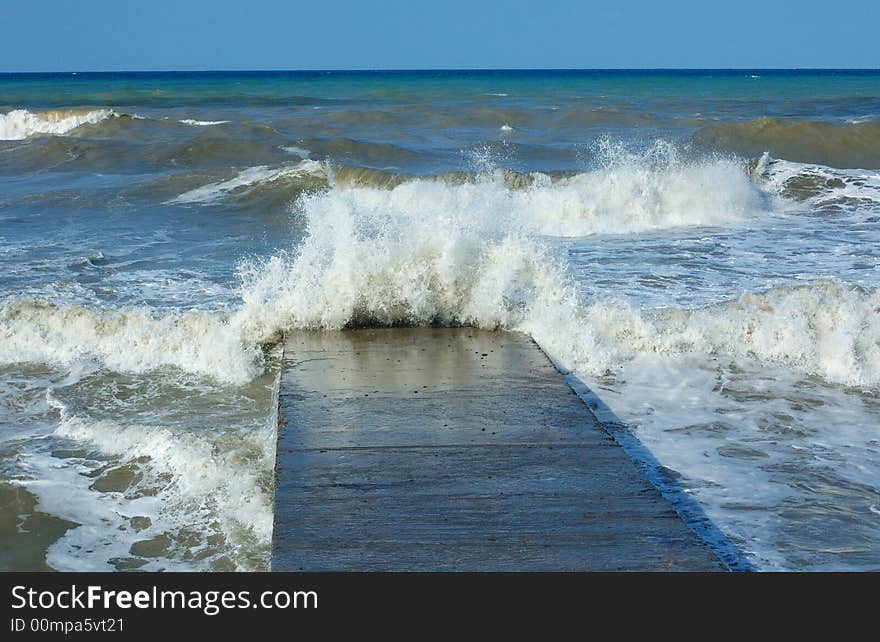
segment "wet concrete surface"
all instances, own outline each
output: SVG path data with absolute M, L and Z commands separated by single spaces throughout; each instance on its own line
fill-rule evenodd
M 287 335 L 280 391 L 273 571 L 403 571 L 724 570 L 720 562 L 639 471 L 532 340 L 523 334 L 462 328 L 395 328 L 352 330 L 330 333 L 298 332 Z

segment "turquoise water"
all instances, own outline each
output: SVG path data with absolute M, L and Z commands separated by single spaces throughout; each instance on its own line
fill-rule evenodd
M 350 325 L 456 323 L 526 331 L 559 362 L 592 386 L 735 546 L 743 563 L 759 569 L 877 569 L 880 517 L 880 319 L 880 71 L 738 71 L 169 73 L 0 75 L 0 528 L 6 543 L 0 561 L 3 568 L 260 570 L 267 567 L 272 524 L 273 402 L 279 335 L 294 326 L 333 331 Z

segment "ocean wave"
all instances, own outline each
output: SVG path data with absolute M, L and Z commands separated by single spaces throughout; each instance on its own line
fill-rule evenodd
M 695 141 L 728 151 L 754 157 L 768 151 L 774 157 L 805 163 L 816 163 L 841 168 L 860 168 L 875 169 L 880 168 L 880 120 L 856 120 L 845 122 L 796 121 L 773 118 L 762 118 L 743 122 L 725 123 L 704 127 L 694 135 Z
M 634 233 L 685 226 L 724 226 L 745 220 L 768 209 L 767 194 L 750 177 L 743 162 L 736 159 L 716 158 L 691 161 L 681 160 L 673 147 L 660 142 L 646 152 L 636 154 L 617 149 L 604 151 L 608 159 L 599 169 L 576 173 L 523 173 L 499 169 L 480 172 L 455 172 L 424 178 L 366 168 L 339 166 L 309 160 L 273 168 L 262 166 L 247 169 L 230 179 L 191 190 L 173 199 L 173 203 L 209 203 L 227 195 L 239 195 L 256 186 L 274 184 L 283 190 L 291 188 L 279 179 L 307 176 L 324 181 L 328 194 L 309 202 L 308 207 L 344 207 L 387 219 L 417 215 L 430 220 L 445 220 L 451 212 L 476 212 L 475 216 L 494 216 L 521 230 L 553 236 L 583 236 L 602 233 Z
M 526 331 L 564 366 L 593 377 L 612 373 L 639 353 L 717 353 L 775 363 L 840 384 L 873 388 L 880 384 L 880 293 L 843 283 L 819 281 L 797 287 L 781 286 L 762 294 L 748 294 L 727 303 L 691 310 L 639 311 L 624 304 L 580 301 L 561 259 L 539 240 L 510 225 L 510 219 L 493 207 L 478 210 L 453 207 L 433 211 L 429 217 L 420 208 L 389 210 L 381 200 L 364 199 L 352 189 L 305 197 L 301 205 L 309 235 L 295 254 L 243 266 L 243 303 L 238 319 L 248 336 L 267 338 L 285 328 L 337 329 L 352 325 L 457 324 Z
M 813 212 L 851 210 L 863 208 L 874 208 L 880 204 L 880 171 L 862 170 L 847 170 L 812 164 L 797 163 L 787 160 L 770 158 L 769 154 L 765 154 L 756 164 L 755 173 L 764 182 L 767 187 L 789 200 L 807 204 Z
M 445 221 L 451 212 L 480 212 L 504 221 L 513 229 L 553 236 L 587 236 L 595 234 L 625 234 L 687 226 L 725 226 L 744 220 L 765 208 L 760 191 L 741 170 L 722 164 L 691 167 L 650 170 L 629 167 L 583 173 L 555 180 L 545 174 L 522 175 L 499 172 L 458 184 L 435 180 L 407 180 L 390 189 L 353 187 L 338 190 L 325 200 L 316 200 L 309 207 L 342 207 L 369 212 L 378 220 L 384 217 L 420 216 L 430 220 Z M 518 182 L 523 187 L 511 187 L 510 182 Z
M 685 225 L 729 224 L 760 206 L 762 196 L 743 169 L 725 162 L 694 166 L 664 162 L 651 169 L 622 161 L 593 173 L 552 180 L 545 175 L 518 175 L 499 171 L 485 176 L 403 181 L 391 189 L 340 185 L 337 180 L 350 185 L 365 178 L 364 174 L 337 176 L 329 166 L 312 161 L 276 168 L 256 167 L 229 179 L 190 190 L 174 199 L 179 203 L 205 203 L 230 194 L 242 194 L 289 179 L 318 175 L 326 188 L 300 195 L 294 209 L 307 237 L 291 254 L 280 254 L 260 264 L 242 264 L 241 308 L 227 313 L 194 312 L 161 314 L 145 308 L 102 310 L 10 298 L 0 306 L 0 363 L 45 362 L 67 365 L 94 361 L 119 372 L 140 372 L 169 366 L 231 383 L 243 383 L 261 370 L 261 345 L 275 340 L 283 330 L 298 327 L 336 329 L 353 324 L 466 323 L 489 327 L 514 327 L 522 322 L 522 306 L 534 306 L 533 296 L 546 301 L 570 289 L 560 263 L 551 257 L 537 235 L 623 233 Z
M 724 159 L 694 164 L 679 161 L 669 149 L 657 148 L 647 157 L 608 152 L 613 158 L 601 169 L 568 177 L 516 174 L 499 170 L 483 176 L 451 175 L 441 179 L 405 179 L 388 188 L 358 186 L 363 181 L 389 180 L 387 173 L 341 172 L 313 160 L 274 168 L 262 166 L 242 171 L 233 178 L 191 189 L 171 201 L 177 203 L 208 203 L 225 196 L 245 194 L 305 177 L 316 177 L 326 188 L 299 196 L 295 210 L 308 235 L 292 255 L 278 255 L 259 267 L 243 265 L 242 308 L 227 315 L 192 312 L 161 316 L 145 309 L 100 311 L 74 306 L 56 306 L 37 301 L 8 300 L 0 310 L 0 362 L 41 361 L 66 364 L 92 359 L 116 370 L 137 372 L 162 367 L 175 367 L 232 382 L 245 381 L 260 369 L 259 345 L 291 327 L 338 328 L 357 323 L 471 323 L 491 327 L 514 327 L 520 304 L 539 291 L 542 298 L 567 288 L 564 272 L 548 257 L 535 235 L 587 235 L 601 233 L 628 233 L 686 225 L 726 225 L 751 215 L 762 207 L 762 194 L 742 166 Z
M 76 171 L 113 172 L 114 167 L 121 167 L 122 172 L 147 168 L 173 168 L 191 166 L 226 168 L 247 157 L 252 163 L 273 163 L 284 159 L 281 147 L 289 140 L 271 127 L 259 123 L 216 120 L 179 119 L 166 116 L 132 114 L 105 109 L 87 110 L 83 109 L 33 113 L 19 110 L 0 116 L 0 139 L 18 140 L 29 139 L 33 143 L 17 146 L 14 153 L 5 158 L 4 170 L 16 172 L 46 169 Z
M 333 160 L 341 164 L 355 162 L 361 164 L 369 164 L 379 167 L 389 167 L 406 166 L 424 161 L 427 155 L 390 143 L 371 142 L 342 137 L 330 138 L 306 138 L 299 143 L 312 152 L 313 156 L 318 156 Z
M 581 346 L 576 354 L 560 349 L 563 360 L 567 358 L 592 375 L 613 373 L 619 366 L 639 354 L 717 354 L 781 365 L 805 374 L 819 376 L 829 382 L 874 390 L 880 383 L 880 291 L 838 281 L 820 280 L 804 284 L 779 286 L 760 293 L 749 293 L 732 300 L 691 310 L 676 308 L 642 312 L 622 303 L 595 303 L 584 308 L 581 321 L 593 330 L 595 342 Z
M 69 367 L 94 363 L 118 372 L 145 372 L 166 366 L 232 383 L 245 383 L 261 372 L 262 358 L 259 346 L 248 341 L 226 314 L 196 311 L 160 314 L 146 308 L 134 308 L 102 311 L 77 305 L 56 305 L 44 301 L 10 298 L 0 304 L 0 365 L 31 362 L 54 364 Z
M 220 182 L 210 183 L 183 193 L 167 202 L 171 204 L 200 203 L 210 203 L 226 195 L 246 193 L 256 186 L 268 184 L 285 179 L 312 175 L 321 176 L 325 175 L 326 171 L 323 165 L 319 162 L 306 159 L 296 165 L 271 168 L 267 166 L 258 166 L 245 169 L 232 178 Z
M 163 314 L 140 308 L 102 311 L 10 298 L 0 308 L 0 363 L 47 362 L 67 365 L 94 360 L 113 370 L 139 372 L 168 366 L 234 384 L 248 381 L 262 370 L 262 348 L 291 328 L 332 330 L 361 325 L 459 324 L 526 331 L 563 365 L 592 376 L 614 373 L 619 365 L 643 353 L 718 353 L 776 363 L 841 384 L 873 388 L 880 384 L 880 302 L 877 291 L 821 280 L 798 287 L 785 286 L 696 310 L 643 311 L 615 302 L 583 301 L 548 236 L 634 233 L 678 227 L 751 223 L 776 203 L 772 194 L 785 175 L 766 158 L 753 170 L 770 182 L 768 195 L 739 161 L 715 158 L 686 163 L 660 145 L 647 157 L 608 151 L 609 160 L 599 169 L 570 176 L 520 175 L 502 172 L 437 179 L 404 179 L 389 187 L 360 187 L 357 182 L 378 180 L 371 174 L 340 177 L 330 165 L 309 161 L 277 168 L 254 167 L 232 178 L 185 192 L 175 202 L 202 203 L 304 175 L 317 177 L 323 188 L 301 193 L 294 203 L 294 216 L 306 236 L 292 251 L 240 264 L 240 307 L 225 313 L 195 312 Z
M 63 109 L 40 112 L 33 112 L 23 109 L 17 109 L 4 114 L 0 114 L 0 140 L 21 140 L 37 134 L 63 135 L 85 124 L 93 124 L 120 115 L 109 109 Z
M 224 170 L 238 165 L 243 158 L 256 165 L 274 163 L 283 159 L 284 155 L 280 148 L 286 139 L 269 128 L 259 125 L 237 124 L 235 134 L 231 133 L 224 127 L 203 127 L 195 128 L 198 133 L 193 137 L 182 137 L 151 150 L 150 161 L 171 167 L 211 167 Z

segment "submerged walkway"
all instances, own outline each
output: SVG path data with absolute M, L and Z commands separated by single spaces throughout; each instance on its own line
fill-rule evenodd
M 638 570 L 724 570 L 716 557 L 686 525 L 603 428 L 536 345 L 526 335 L 463 328 L 391 328 L 322 333 L 298 332 L 287 336 L 280 393 L 273 570 L 395 571 Z

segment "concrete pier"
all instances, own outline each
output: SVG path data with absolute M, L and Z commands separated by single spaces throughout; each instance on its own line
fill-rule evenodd
M 725 570 L 711 550 L 692 532 L 619 447 L 531 339 L 521 334 L 460 328 L 390 328 L 321 333 L 299 332 L 286 336 L 280 395 L 273 567 L 277 571 L 481 571 L 656 570 L 706 571 Z

